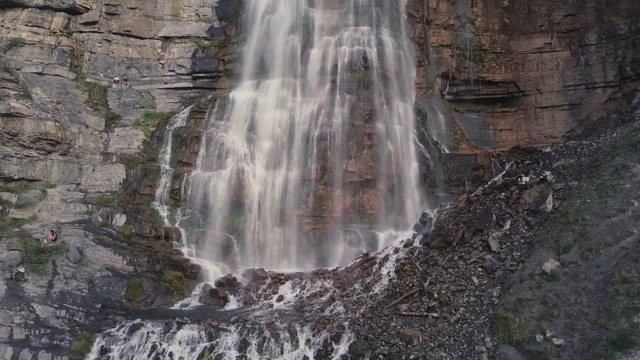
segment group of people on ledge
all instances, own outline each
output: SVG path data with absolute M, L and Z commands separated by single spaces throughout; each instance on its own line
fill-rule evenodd
M 125 89 L 129 87 L 129 81 L 126 75 L 123 75 L 121 88 Z M 113 79 L 113 87 L 117 87 L 120 86 L 120 78 L 118 74 L 116 74 Z

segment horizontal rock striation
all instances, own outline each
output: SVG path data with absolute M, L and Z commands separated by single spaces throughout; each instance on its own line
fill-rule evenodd
M 640 76 L 639 58 L 640 26 L 640 11 L 634 1 L 602 1 L 580 0 L 558 5 L 545 0 L 494 0 L 468 1 L 430 0 L 426 1 L 411 1 L 408 12 L 415 25 L 411 30 L 417 45 L 419 72 L 418 88 L 423 97 L 418 102 L 432 108 L 430 122 L 437 120 L 433 109 L 438 109 L 442 119 L 440 142 L 449 145 L 449 150 L 462 153 L 477 152 L 491 149 L 504 150 L 516 146 L 544 146 L 557 141 L 568 132 L 587 124 L 602 126 L 604 117 L 618 108 L 637 84 Z

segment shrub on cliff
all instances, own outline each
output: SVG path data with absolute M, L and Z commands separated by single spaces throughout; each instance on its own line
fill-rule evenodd
M 168 112 L 154 111 L 145 111 L 143 116 L 135 120 L 134 127 L 142 131 L 146 135 L 144 136 L 149 136 L 152 130 L 156 128 L 160 122 L 164 121 L 170 118 L 172 114 Z
M 49 262 L 54 256 L 62 254 L 68 250 L 61 244 L 46 245 L 42 242 L 38 240 L 29 239 L 24 241 L 23 246 L 23 253 L 25 265 L 25 268 L 33 273 L 40 274 L 44 273 Z

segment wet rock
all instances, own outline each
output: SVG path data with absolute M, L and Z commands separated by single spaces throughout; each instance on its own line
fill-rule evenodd
M 489 230 L 494 226 L 496 218 L 494 213 L 491 208 L 485 208 L 482 212 L 478 221 L 476 224 L 476 230 L 485 232 Z
M 203 302 L 207 305 L 209 305 L 215 308 L 221 308 L 225 306 L 228 302 L 228 296 L 226 290 L 222 288 L 213 288 L 209 287 L 207 292 L 208 296 L 204 297 Z M 203 292 L 205 289 L 203 287 Z
M 10 251 L 0 257 L 0 266 L 6 266 L 8 267 L 15 266 L 21 263 L 23 259 L 22 253 L 20 251 L 14 250 L 15 251 Z
M 215 280 L 214 285 L 218 288 L 226 288 L 228 289 L 236 287 L 238 283 L 237 279 L 233 276 L 232 275 L 229 275 L 222 277 Z
M 560 263 L 554 259 L 549 259 L 543 264 L 542 269 L 545 273 L 549 274 L 555 270 L 560 266 Z
M 257 282 L 266 281 L 268 278 L 269 280 L 269 275 L 265 269 L 261 268 L 254 270 L 252 274 L 252 279 Z
M 423 234 L 429 231 L 430 231 L 433 226 L 433 218 L 431 214 L 425 211 L 423 211 L 419 219 L 414 225 L 413 227 L 413 231 L 419 234 Z
M 172 242 L 178 242 L 180 241 L 182 236 L 181 233 L 180 229 L 177 227 L 165 227 L 163 230 L 163 239 Z
M 68 259 L 73 263 L 78 263 L 82 260 L 83 256 L 82 252 L 81 251 L 78 247 L 74 246 L 72 246 L 67 254 Z

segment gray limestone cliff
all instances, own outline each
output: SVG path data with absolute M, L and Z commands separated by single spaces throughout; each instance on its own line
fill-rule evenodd
M 166 307 L 187 295 L 200 273 L 163 236 L 162 225 L 149 206 L 154 184 L 150 175 L 157 174 L 153 152 L 158 142 L 159 130 L 173 112 L 206 93 L 225 92 L 229 86 L 235 52 L 235 24 L 239 3 L 228 1 L 202 0 L 167 1 L 0 0 L 0 274 L 0 359 L 44 359 L 78 357 L 93 333 L 118 320 L 118 314 L 141 307 Z M 56 246 L 43 246 L 41 240 L 51 228 L 60 235 Z M 129 87 L 111 84 L 115 74 L 130 79 Z

